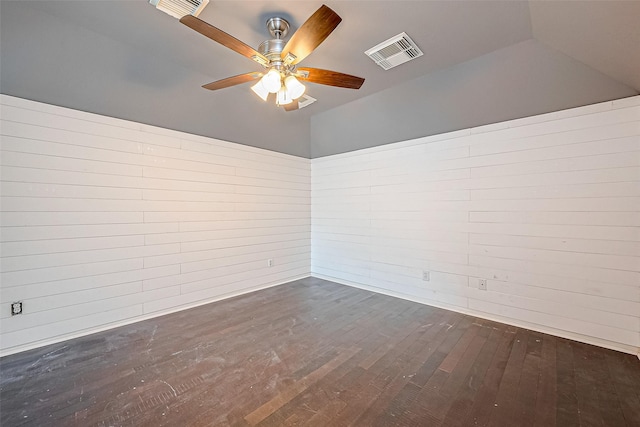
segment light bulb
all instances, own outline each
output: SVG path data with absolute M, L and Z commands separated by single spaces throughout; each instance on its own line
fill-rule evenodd
M 265 88 L 271 93 L 275 93 L 279 91 L 282 85 L 281 81 L 281 77 L 280 72 L 273 68 L 268 71 L 266 75 L 264 75 L 261 81 Z
M 291 76 L 286 77 L 284 82 L 287 89 L 292 99 L 296 99 L 303 95 L 305 91 L 305 86 L 298 81 L 293 75 L 289 75 Z
M 267 98 L 269 94 L 269 92 L 262 82 L 262 80 L 259 80 L 256 84 L 251 87 L 254 93 L 255 93 L 261 98 L 265 101 L 267 101 Z
M 285 105 L 290 103 L 293 101 L 287 89 L 283 86 L 277 93 L 277 99 L 276 101 L 277 105 Z

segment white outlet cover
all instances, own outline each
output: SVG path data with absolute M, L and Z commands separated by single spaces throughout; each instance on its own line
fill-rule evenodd
M 423 271 L 423 280 L 426 281 L 430 281 L 430 272 L 428 271 Z

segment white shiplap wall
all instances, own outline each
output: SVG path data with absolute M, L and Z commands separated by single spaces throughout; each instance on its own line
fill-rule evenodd
M 309 160 L 216 140 L 42 104 L 2 95 L 1 100 L 0 325 L 0 355 L 9 353 L 307 276 L 310 270 L 310 246 L 313 241 L 311 269 L 316 276 L 630 352 L 640 348 L 640 96 L 616 101 L 313 160 L 311 178 Z M 25 314 L 10 318 L 9 302 L 23 300 Z M 477 290 L 477 278 L 488 278 L 488 292 Z M 430 281 L 422 281 L 422 270 L 430 271 Z M 275 259 L 275 267 L 266 267 L 269 257 Z
M 310 265 L 310 160 L 301 158 L 1 95 L 1 223 L 0 352 L 4 354 L 195 305 L 308 276 Z M 9 303 L 23 300 L 24 314 L 11 317 Z M 273 267 L 267 267 L 267 259 L 274 259 Z
M 312 160 L 312 274 L 340 282 L 633 353 L 640 347 L 640 96 L 317 159 Z M 488 291 L 478 291 L 478 278 L 488 279 Z M 424 270 L 430 271 L 430 281 L 422 280 Z

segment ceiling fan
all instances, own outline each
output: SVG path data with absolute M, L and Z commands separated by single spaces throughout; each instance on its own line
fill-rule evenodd
M 249 72 L 209 83 L 202 87 L 211 90 L 216 90 L 260 79 L 251 89 L 266 102 L 269 94 L 276 94 L 276 105 L 283 106 L 286 111 L 298 110 L 299 106 L 298 100 L 306 91 L 300 80 L 308 82 L 344 88 L 359 89 L 366 79 L 334 71 L 314 68 L 300 68 L 296 66 L 320 45 L 340 23 L 342 18 L 326 5 L 322 5 L 285 43 L 284 39 L 289 29 L 289 24 L 284 18 L 278 17 L 270 18 L 265 25 L 274 39 L 264 41 L 256 50 L 232 36 L 192 15 L 181 17 L 180 22 L 211 39 L 258 63 L 265 68 L 265 72 Z

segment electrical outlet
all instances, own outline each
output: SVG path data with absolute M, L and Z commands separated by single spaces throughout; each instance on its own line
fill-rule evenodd
M 13 302 L 11 305 L 11 315 L 17 315 L 22 313 L 22 302 L 20 301 L 16 302 Z
M 430 272 L 428 271 L 423 271 L 422 281 L 430 281 Z
M 267 262 L 267 266 L 269 267 L 273 267 L 274 264 L 273 259 L 268 259 Z
M 487 289 L 487 280 L 485 279 L 479 279 L 478 284 L 478 289 L 486 291 Z

